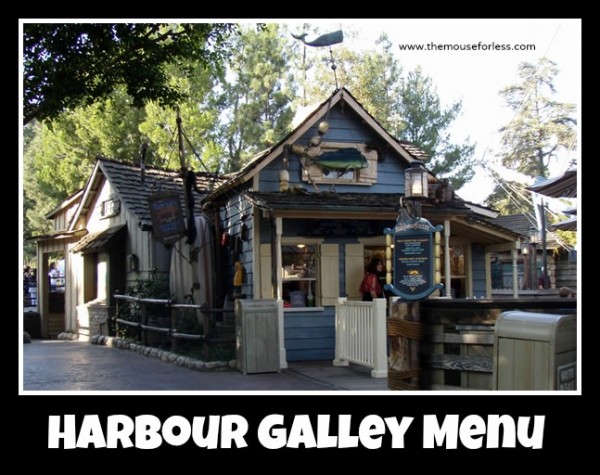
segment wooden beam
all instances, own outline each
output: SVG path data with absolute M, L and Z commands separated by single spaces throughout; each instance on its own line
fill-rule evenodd
M 429 358 L 428 366 L 432 368 L 439 369 L 476 372 L 491 373 L 493 372 L 493 363 L 492 358 L 481 357 L 444 354 L 432 354 Z
M 512 251 L 513 249 L 520 250 L 521 248 L 521 240 L 518 240 L 510 242 L 505 243 L 491 244 L 486 246 L 486 251 L 491 252 L 497 252 Z
M 482 334 L 468 333 L 464 334 L 454 333 L 432 333 L 426 335 L 426 341 L 434 343 L 446 343 L 469 344 L 489 345 L 493 345 L 494 341 L 494 334 Z
M 328 210 L 299 210 L 280 209 L 271 211 L 272 216 L 277 218 L 314 219 L 359 219 L 363 220 L 367 219 L 374 220 L 391 220 L 395 221 L 397 217 L 397 212 L 360 211 L 344 211 L 343 209 L 330 211 Z

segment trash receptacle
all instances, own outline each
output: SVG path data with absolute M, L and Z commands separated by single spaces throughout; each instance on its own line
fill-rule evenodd
M 235 303 L 236 337 L 236 345 L 237 367 L 244 374 L 253 373 L 276 372 L 280 371 L 278 324 L 278 311 L 277 300 L 273 299 L 257 300 L 247 300 L 237 299 Z
M 496 323 L 494 338 L 493 389 L 502 390 L 575 390 L 577 385 L 576 377 L 577 371 L 577 352 L 576 315 L 560 315 L 518 311 L 502 312 Z
M 41 332 L 41 317 L 38 312 L 26 311 L 24 314 L 24 330 L 29 334 L 32 339 L 39 339 L 42 337 Z

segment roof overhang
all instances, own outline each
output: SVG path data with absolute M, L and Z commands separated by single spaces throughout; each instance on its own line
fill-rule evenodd
M 271 217 L 275 217 L 299 219 L 343 219 L 386 220 L 397 221 L 399 208 L 398 195 L 394 194 L 344 193 L 320 193 L 298 194 L 248 192 L 244 195 L 253 205 L 267 213 Z M 477 218 L 470 209 L 455 204 L 445 206 L 423 206 L 423 216 L 436 225 L 449 221 L 452 234 L 466 237 L 474 241 L 485 245 L 494 244 L 511 243 L 520 240 L 520 235 L 482 219 Z
M 451 222 L 451 234 L 466 237 L 471 240 L 486 245 L 500 244 L 502 243 L 519 241 L 523 236 L 509 230 L 493 224 L 485 220 L 475 219 L 471 217 L 457 216 Z
M 56 207 L 45 215 L 45 219 L 51 219 L 58 213 L 63 210 L 67 208 L 80 199 L 83 193 L 83 189 L 80 189 L 69 197 Z
M 550 197 L 559 198 L 577 198 L 577 170 L 568 170 L 562 175 L 545 180 L 542 182 L 532 186 L 527 187 L 528 190 Z
M 577 231 L 577 216 L 570 218 L 560 222 L 552 224 L 550 228 L 565 231 Z
M 85 254 L 105 252 L 111 248 L 125 232 L 126 224 L 119 224 L 100 231 L 91 233 L 87 235 L 76 244 L 71 250 L 71 252 Z
M 36 241 L 38 242 L 45 241 L 64 240 L 74 238 L 78 238 L 85 235 L 88 231 L 85 229 L 76 229 L 78 230 L 66 231 L 57 231 L 42 235 L 32 236 L 24 239 L 27 241 Z
M 76 209 L 75 213 L 71 221 L 69 230 L 72 230 L 76 225 L 81 215 L 86 215 L 92 204 L 93 200 L 98 192 L 104 179 L 104 177 L 99 167 L 99 161 L 97 161 L 91 174 L 83 190 L 83 194 Z

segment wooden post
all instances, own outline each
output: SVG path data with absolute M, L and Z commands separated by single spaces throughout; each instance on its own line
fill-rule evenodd
M 148 315 L 147 317 L 146 307 L 145 303 L 141 302 L 139 302 L 139 304 L 141 308 L 141 325 L 147 325 Z M 140 325 L 141 333 L 141 344 L 145 346 L 147 346 L 147 331 L 141 326 Z
M 451 271 L 450 250 L 450 246 L 449 242 L 450 236 L 450 220 L 446 219 L 444 223 L 444 256 L 445 278 L 444 280 L 445 284 L 445 297 L 452 297 L 451 286 Z
M 392 317 L 387 321 L 388 333 L 390 340 L 390 360 L 388 372 L 388 388 L 392 390 L 417 390 L 421 388 L 420 343 L 422 339 L 423 328 L 420 322 L 419 301 L 410 301 L 396 300 L 391 306 Z
M 177 332 L 178 309 L 171 307 L 169 303 L 166 307 L 171 309 L 171 315 L 169 333 L 171 340 L 171 352 L 176 352 L 177 346 L 177 338 L 173 337 L 172 333 Z

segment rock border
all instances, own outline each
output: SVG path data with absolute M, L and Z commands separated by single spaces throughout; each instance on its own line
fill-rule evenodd
M 90 343 L 99 345 L 108 346 L 120 349 L 129 350 L 144 356 L 156 358 L 169 363 L 199 371 L 223 371 L 237 369 L 237 364 L 236 360 L 224 361 L 211 361 L 207 362 L 168 351 L 153 347 L 145 346 L 133 341 L 120 338 L 96 334 L 90 338 Z

